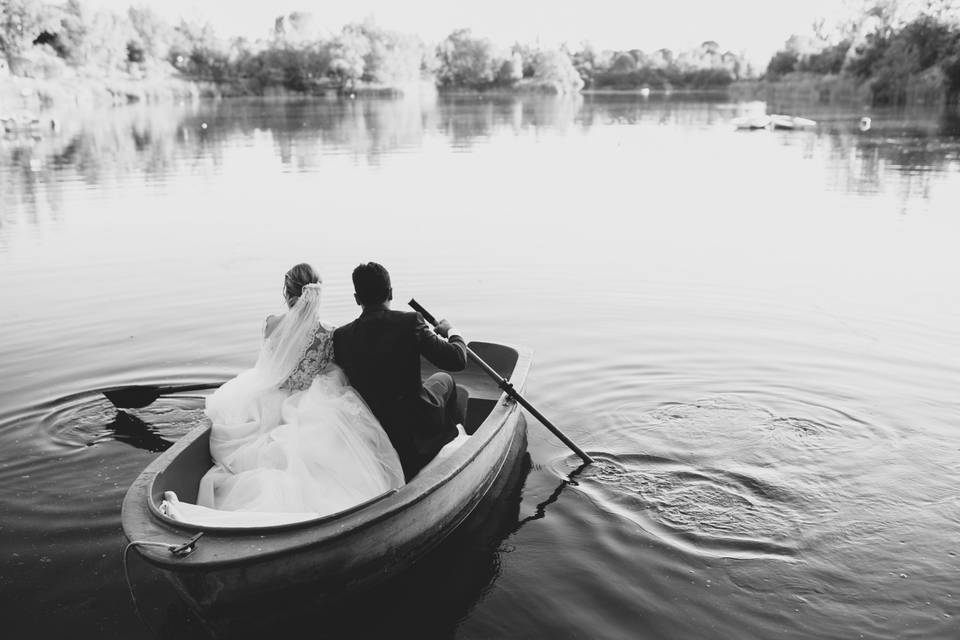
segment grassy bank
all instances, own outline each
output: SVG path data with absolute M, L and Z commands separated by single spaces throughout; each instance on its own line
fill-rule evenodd
M 731 98 L 742 101 L 762 100 L 770 103 L 829 104 L 859 106 L 871 104 L 872 98 L 869 86 L 852 78 L 835 75 L 826 75 L 795 73 L 776 80 L 752 80 L 735 82 L 728 88 Z
M 797 103 L 852 106 L 858 107 L 896 105 L 907 107 L 942 107 L 951 105 L 949 82 L 941 70 L 934 67 L 923 72 L 910 75 L 900 79 L 893 85 L 888 77 L 872 77 L 863 79 L 847 74 L 823 74 L 808 72 L 794 72 L 772 79 L 741 81 L 733 83 L 730 88 L 731 97 L 738 100 L 763 100 L 774 103 Z
M 824 75 L 804 73 L 793 73 L 776 80 L 736 81 L 730 88 L 731 97 L 738 100 L 762 100 L 773 103 L 813 103 L 864 107 L 880 104 L 876 94 L 877 88 L 871 80 L 863 81 L 844 75 Z M 910 107 L 917 106 L 934 107 L 947 105 L 947 88 L 940 78 L 932 77 L 928 74 L 922 74 L 909 80 L 903 90 L 904 106 Z
M 140 102 L 156 102 L 194 100 L 203 97 L 220 97 L 220 90 L 211 83 L 194 82 L 173 76 L 153 79 L 75 77 L 47 80 L 10 76 L 0 76 L 0 114 L 8 115 L 20 111 L 36 111 L 53 108 L 94 107 L 121 105 Z

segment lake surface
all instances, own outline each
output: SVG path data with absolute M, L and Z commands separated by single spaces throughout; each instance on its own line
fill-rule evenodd
M 578 461 L 531 418 L 529 456 L 512 489 L 401 582 L 352 609 L 328 613 L 309 604 L 244 626 L 248 637 L 269 637 L 307 623 L 321 636 L 592 638 L 960 638 L 960 126 L 934 113 L 873 112 L 873 129 L 859 132 L 860 110 L 771 104 L 820 122 L 812 131 L 735 132 L 730 121 L 751 107 L 719 101 L 589 96 L 570 100 L 532 98 L 219 103 L 56 114 L 62 127 L 38 140 L 10 135 L 0 143 L 0 607 L 5 637 L 152 637 L 203 637 L 204 630 L 163 579 L 134 555 L 128 568 L 143 620 L 132 606 L 121 566 L 120 504 L 130 482 L 165 447 L 202 420 L 202 398 L 164 399 L 143 410 L 119 414 L 95 390 L 120 384 L 219 381 L 253 364 L 264 317 L 282 309 L 282 273 L 296 262 L 310 261 L 323 273 L 326 321 L 339 325 L 355 317 L 349 274 L 359 261 L 378 260 L 392 271 L 397 308 L 412 296 L 473 338 L 527 345 L 536 352 L 526 397 L 598 461 L 567 480 Z

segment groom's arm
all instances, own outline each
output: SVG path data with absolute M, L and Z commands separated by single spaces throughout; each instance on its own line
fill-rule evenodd
M 415 328 L 415 333 L 420 352 L 426 359 L 438 367 L 448 371 L 460 371 L 466 368 L 467 362 L 466 344 L 460 335 L 452 332 L 447 340 L 437 334 L 425 321 L 420 313 L 416 313 Z

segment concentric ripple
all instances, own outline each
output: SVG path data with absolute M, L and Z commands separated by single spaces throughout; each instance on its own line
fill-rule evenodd
M 836 507 L 833 503 L 845 490 L 845 465 L 875 447 L 893 444 L 887 428 L 856 416 L 848 410 L 823 406 L 798 394 L 789 398 L 773 397 L 762 405 L 748 395 L 722 394 L 694 400 L 666 402 L 652 407 L 626 403 L 613 412 L 604 431 L 603 453 L 595 454 L 596 464 L 587 467 L 578 478 L 578 486 L 603 509 L 634 522 L 669 543 L 697 555 L 740 558 L 771 557 L 790 560 L 809 543 L 815 530 L 821 532 Z
M 602 455 L 578 477 L 578 486 L 603 508 L 635 522 L 646 530 L 673 545 L 698 555 L 740 558 L 769 557 L 789 559 L 796 553 L 800 536 L 800 515 L 795 503 L 800 501 L 788 491 L 748 475 L 709 468 L 698 468 L 686 463 L 641 455 L 625 456 Z
M 650 451 L 652 446 L 672 458 L 694 454 L 700 459 L 711 458 L 723 467 L 728 460 L 764 465 L 773 465 L 803 457 L 829 455 L 869 455 L 871 449 L 880 448 L 887 450 L 900 446 L 895 430 L 881 421 L 863 418 L 846 408 L 825 406 L 804 398 L 799 392 L 789 397 L 771 398 L 769 406 L 736 394 L 717 395 L 686 402 L 667 402 L 651 408 L 631 403 L 622 405 L 614 412 L 609 430 L 624 447 L 617 447 L 616 452 Z
M 146 408 L 137 410 L 118 410 L 100 394 L 85 394 L 53 401 L 36 424 L 44 439 L 54 447 L 70 450 L 76 450 L 111 441 L 119 441 L 144 450 L 159 452 L 166 449 L 203 419 L 202 407 L 195 398 L 162 398 Z

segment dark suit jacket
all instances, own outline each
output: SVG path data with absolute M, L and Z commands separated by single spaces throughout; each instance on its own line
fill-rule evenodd
M 397 452 L 408 479 L 433 457 L 441 447 L 456 436 L 455 425 L 449 423 L 450 413 L 444 405 L 444 398 L 438 399 L 424 389 L 421 374 L 421 355 L 439 368 L 451 371 L 462 371 L 467 365 L 466 345 L 458 335 L 448 341 L 436 334 L 427 324 L 419 313 L 394 311 L 384 308 L 366 309 L 355 321 L 334 330 L 334 359 L 347 375 L 351 384 L 366 401 L 388 435 Z

